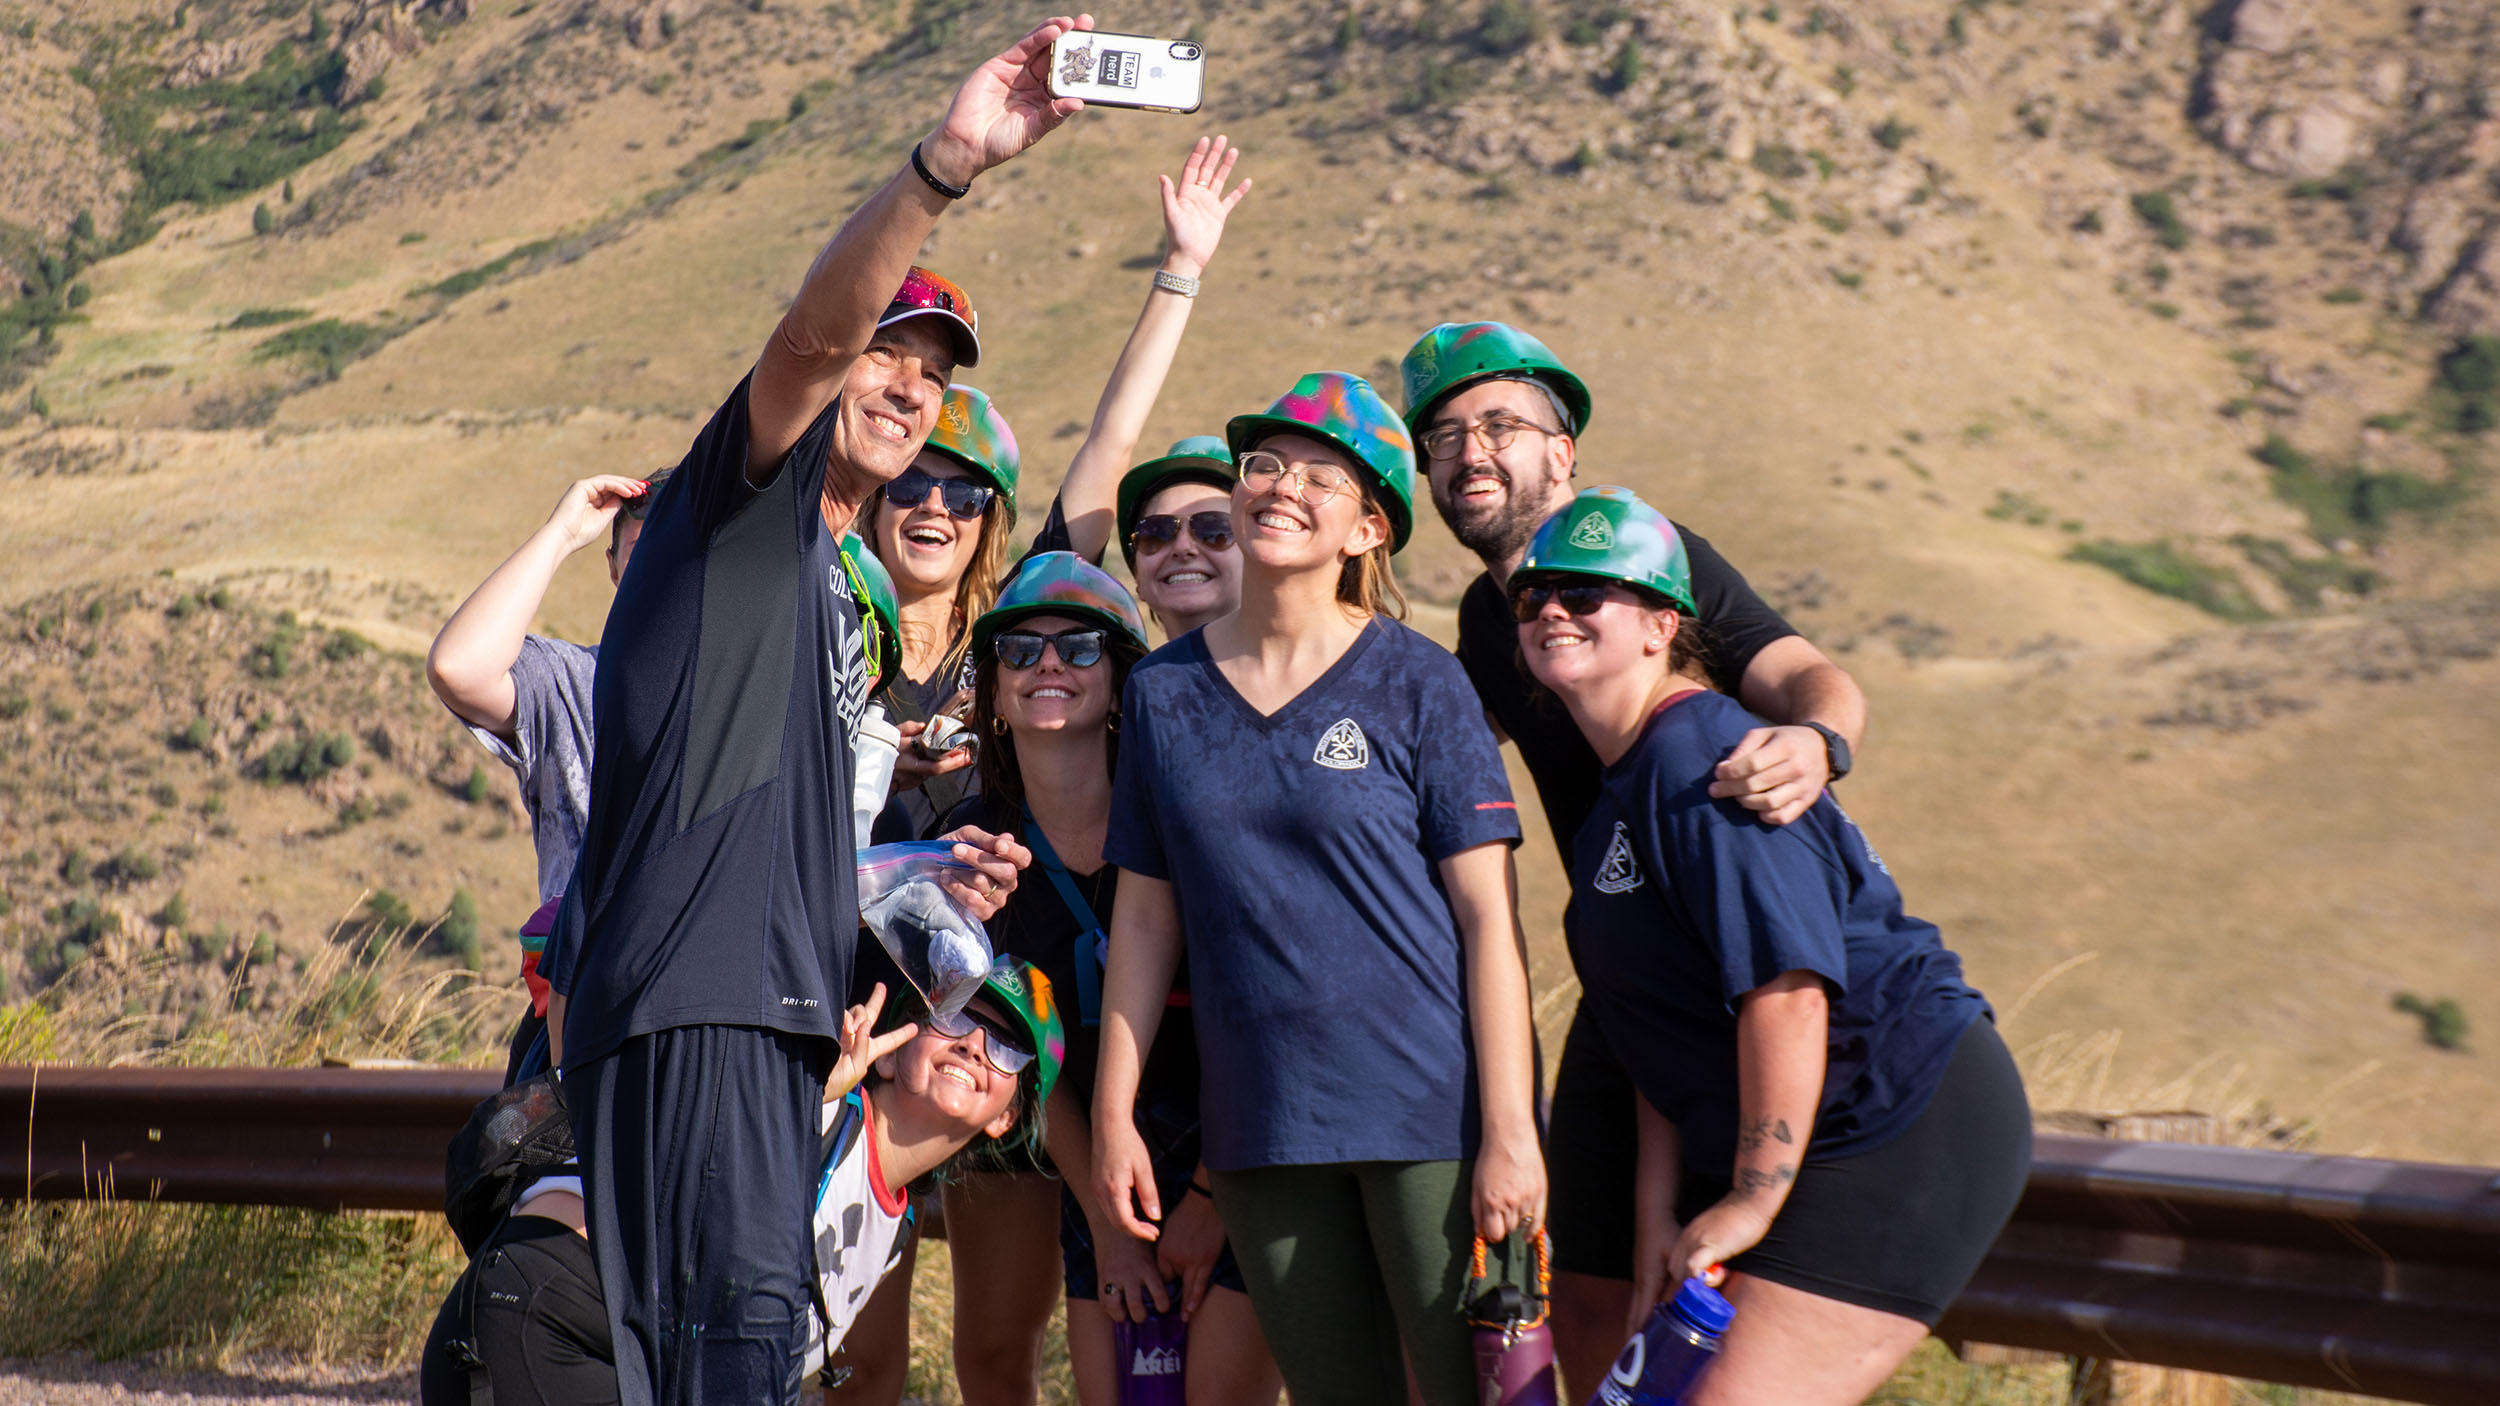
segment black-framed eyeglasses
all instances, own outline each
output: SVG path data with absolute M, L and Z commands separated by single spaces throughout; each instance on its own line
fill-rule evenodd
M 1323 506 L 1337 496 L 1353 489 L 1353 481 L 1333 466 L 1314 464 L 1288 464 L 1282 457 L 1265 450 L 1252 450 L 1240 456 L 1237 463 L 1241 481 L 1255 492 L 1282 491 L 1288 476 L 1298 480 L 1295 496 L 1306 506 L 1316 508 Z
M 1235 542 L 1230 513 L 1210 510 L 1192 514 L 1185 519 L 1169 514 L 1155 514 L 1140 518 L 1131 536 L 1132 548 L 1141 552 L 1150 548 L 1159 551 L 1170 548 L 1177 540 L 1184 529 L 1201 545 L 1211 550 L 1225 550 Z
M 950 1040 L 963 1038 L 977 1028 L 983 1032 L 983 1054 L 988 1063 L 1003 1076 L 1017 1076 L 1033 1062 L 1036 1053 L 1026 1047 L 1028 1040 L 1022 1032 L 1014 1029 L 1005 1020 L 975 1007 L 968 1006 L 953 1015 L 931 1014 L 928 1026 L 941 1036 Z
M 1559 601 L 1568 614 L 1583 617 L 1594 614 L 1607 602 L 1609 587 L 1604 583 L 1560 584 L 1545 582 L 1532 582 L 1519 585 L 1513 590 L 1511 598 L 1514 618 L 1522 624 L 1537 619 L 1549 602 Z
M 995 489 L 966 479 L 942 479 L 915 466 L 882 485 L 884 496 L 891 505 L 908 510 L 924 504 L 932 487 L 939 491 L 944 509 L 951 517 L 967 521 L 980 518 L 995 495 Z
M 1037 667 L 1046 645 L 1053 650 L 1063 665 L 1078 669 L 1092 666 L 1102 658 L 1107 632 L 1099 627 L 1067 630 L 1047 635 L 1031 631 L 1008 631 L 993 637 L 993 650 L 1000 663 L 1008 668 L 1020 671 Z
M 1462 454 L 1465 442 L 1471 436 L 1491 453 L 1498 453 L 1507 448 L 1523 430 L 1552 435 L 1560 432 L 1515 416 L 1496 414 L 1487 416 L 1471 425 L 1448 423 L 1437 425 L 1421 436 L 1420 445 L 1428 459 L 1435 461 L 1455 460 Z

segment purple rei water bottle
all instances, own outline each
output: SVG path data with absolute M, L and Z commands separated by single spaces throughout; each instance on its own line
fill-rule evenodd
M 1185 1406 L 1185 1372 L 1187 1325 L 1180 1312 L 1180 1285 L 1168 1285 L 1171 1309 L 1160 1313 L 1151 1309 L 1143 1323 L 1121 1317 L 1114 1322 L 1117 1363 L 1117 1406 Z
M 1673 1406 L 1711 1362 L 1734 1315 L 1733 1306 L 1717 1291 L 1698 1278 L 1685 1280 L 1672 1300 L 1655 1306 L 1641 1332 L 1629 1341 L 1588 1406 Z

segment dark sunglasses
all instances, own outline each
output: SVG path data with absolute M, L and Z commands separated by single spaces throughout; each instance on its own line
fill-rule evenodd
M 939 1035 L 950 1040 L 961 1039 L 977 1027 L 983 1032 L 984 1058 L 1003 1076 L 1014 1077 L 1030 1065 L 1035 1056 L 1025 1035 L 986 1011 L 967 1006 L 963 1011 L 950 1015 L 931 1015 L 928 1024 Z
M 1170 514 L 1157 514 L 1144 517 L 1137 522 L 1131 538 L 1132 547 L 1141 550 L 1151 547 L 1159 551 L 1170 547 L 1178 538 L 1184 527 L 1197 542 L 1213 551 L 1230 548 L 1234 540 L 1232 520 L 1227 512 L 1205 511 L 1192 514 L 1185 520 Z
M 914 466 L 883 485 L 884 496 L 890 504 L 908 510 L 924 503 L 932 486 L 938 489 L 945 511 L 954 518 L 967 521 L 979 518 L 995 495 L 995 489 L 964 479 L 942 479 Z
M 1609 587 L 1604 584 L 1559 585 L 1541 582 L 1521 584 L 1512 591 L 1512 606 L 1514 617 L 1519 623 L 1529 623 L 1537 618 L 1549 602 L 1558 600 L 1569 615 L 1584 617 L 1596 613 L 1606 603 Z
M 1068 630 L 1049 635 L 1026 631 L 1010 631 L 996 636 L 993 641 L 994 654 L 1003 666 L 1020 671 L 1037 667 L 1045 646 L 1051 646 L 1064 666 L 1083 669 L 1096 664 L 1102 656 L 1107 634 L 1102 628 Z

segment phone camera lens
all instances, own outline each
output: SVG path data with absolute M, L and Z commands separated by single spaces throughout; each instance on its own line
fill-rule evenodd
M 1189 42 L 1174 43 L 1171 49 L 1172 56 L 1183 61 L 1193 61 L 1201 57 L 1201 50 L 1197 44 Z

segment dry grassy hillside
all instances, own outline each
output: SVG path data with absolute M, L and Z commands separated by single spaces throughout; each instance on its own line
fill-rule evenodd
M 1449 317 L 1520 320 L 1585 373 L 1597 397 L 1583 477 L 1631 483 L 1712 538 L 1870 689 L 1875 731 L 1844 797 L 2004 1010 L 2051 1103 L 2201 1103 L 2333 1148 L 2492 1161 L 2490 1024 L 2500 1020 L 2500 804 L 2475 779 L 2500 755 L 2488 445 L 2500 334 L 2500 22 L 2482 5 L 2313 0 L 1910 3 L 1316 5 L 1273 0 L 1101 18 L 1197 34 L 1215 57 L 1201 118 L 1093 112 L 978 187 L 926 250 L 981 302 L 990 355 L 977 377 L 1019 427 L 1034 499 L 1058 475 L 1142 293 L 1158 237 L 1151 182 L 1204 129 L 1241 141 L 1258 188 L 1236 217 L 1149 438 L 1206 430 L 1319 364 L 1384 376 L 1421 327 Z M 665 463 L 747 365 L 816 246 L 933 119 L 956 75 L 1017 30 L 997 6 L 695 0 L 452 0 L 322 7 L 194 0 L 181 17 L 33 6 L 0 13 L 0 79 L 24 93 L 0 253 L 21 276 L 0 442 L 0 600 L 32 661 L 19 757 L 57 746 L 43 700 L 114 710 L 166 688 L 141 662 L 76 670 L 31 633 L 47 611 L 250 583 L 254 603 L 412 651 L 575 475 Z M 379 824 L 290 848 L 273 820 L 182 881 L 195 911 L 257 912 L 245 874 L 287 873 L 282 946 L 315 941 L 378 875 L 427 906 L 468 885 L 497 930 L 526 910 L 525 839 L 441 832 L 466 803 L 412 772 L 407 857 Z M 146 810 L 58 819 L 35 770 L 0 795 L 11 947 L 59 946 L 65 846 L 106 854 L 148 838 Z M 1551 852 L 1536 843 L 1528 875 L 1543 1011 L 1568 1011 Z M 1401 562 L 1435 630 L 1472 566 L 1430 527 Z M 595 636 L 606 583 L 580 562 L 549 600 L 548 629 Z M 428 737 L 449 729 L 403 663 L 368 684 Z M 2434 1048 L 2397 996 L 2456 1001 L 2471 1026 L 2460 1050 Z M 255 141 L 203 186 L 174 158 L 235 130 Z M 250 631 L 227 631 L 196 667 L 237 668 Z M 0 960 L 20 992 L 50 969 Z

